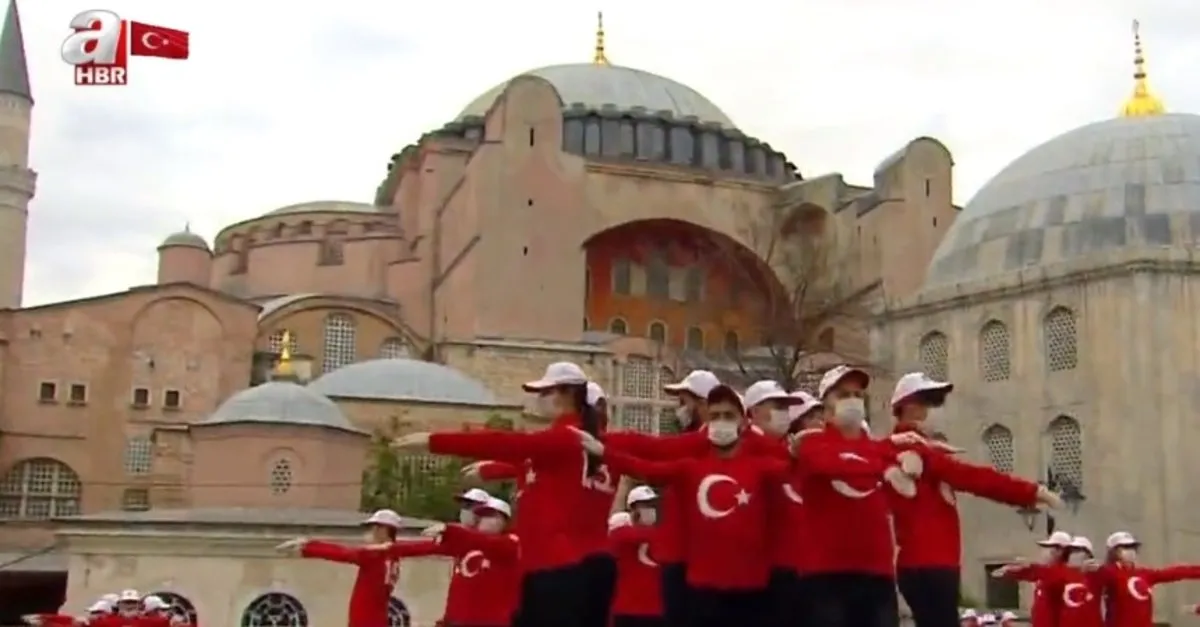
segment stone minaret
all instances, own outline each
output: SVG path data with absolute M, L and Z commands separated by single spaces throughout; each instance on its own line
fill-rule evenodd
M 22 31 L 16 0 L 9 0 L 7 14 L 0 36 L 0 308 L 17 308 L 22 304 L 27 239 L 28 207 L 36 187 L 36 173 L 28 167 L 33 100 L 29 79 Z

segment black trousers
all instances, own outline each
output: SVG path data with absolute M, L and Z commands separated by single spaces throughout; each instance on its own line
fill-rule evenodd
M 771 623 L 767 590 L 737 591 L 699 588 L 691 588 L 688 623 L 689 627 L 769 627 Z
M 661 593 L 664 613 L 663 617 L 668 627 L 686 627 L 688 623 L 688 609 L 689 587 L 686 580 L 686 567 L 683 563 L 660 564 Z
M 803 577 L 809 599 L 809 616 L 805 623 L 805 627 L 896 627 L 899 623 L 899 616 L 895 580 L 890 577 L 860 573 L 823 573 Z
M 665 627 L 666 623 L 664 618 L 660 616 L 613 615 L 612 620 L 612 627 Z
M 807 590 L 808 582 L 793 570 L 778 568 L 772 570 L 767 592 L 769 619 L 773 627 L 799 627 L 805 625 L 810 613 L 809 606 L 810 596 Z
M 610 610 L 616 587 L 617 570 L 614 558 L 606 553 L 587 556 L 581 563 L 580 568 L 583 580 L 583 612 L 582 627 L 609 627 Z
M 587 581 L 582 564 L 528 572 L 522 577 L 517 610 L 512 623 L 513 627 L 587 627 L 582 609 L 585 602 L 584 587 Z
M 916 627 L 953 627 L 959 624 L 958 611 L 958 602 L 961 582 L 959 568 L 914 568 L 899 570 L 897 580 L 901 592 L 912 613 Z

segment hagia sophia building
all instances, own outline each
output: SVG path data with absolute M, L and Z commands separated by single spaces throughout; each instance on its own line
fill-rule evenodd
M 1133 94 L 1118 115 L 1050 137 L 996 174 L 963 208 L 952 204 L 953 154 L 936 138 L 916 137 L 880 161 L 868 185 L 796 170 L 779 148 L 739 130 L 736 117 L 678 81 L 607 61 L 600 31 L 593 61 L 533 69 L 499 83 L 393 157 L 372 199 L 301 202 L 227 225 L 210 240 L 187 231 L 167 235 L 158 248 L 158 281 L 122 292 L 22 308 L 26 224 L 38 177 L 28 161 L 33 101 L 16 3 L 11 0 L 0 38 L 0 546 L 0 622 L 63 602 L 74 611 L 104 592 L 132 588 L 163 595 L 211 625 L 335 624 L 342 619 L 353 569 L 280 557 L 271 548 L 292 535 L 355 539 L 368 433 L 396 418 L 406 430 L 455 429 L 498 415 L 520 421 L 527 400 L 518 387 L 556 360 L 579 362 L 608 392 L 619 429 L 668 430 L 672 405 L 660 387 L 698 363 L 717 364 L 764 341 L 743 290 L 748 270 L 768 282 L 786 279 L 757 246 L 757 233 L 777 215 L 794 215 L 844 252 L 842 271 L 873 289 L 871 318 L 821 335 L 830 355 L 863 355 L 880 371 L 871 394 L 876 431 L 889 427 L 885 401 L 896 376 L 917 368 L 958 383 L 946 435 L 977 462 L 1072 487 L 1073 507 L 1056 514 L 1054 524 L 1097 539 L 1118 528 L 1138 533 L 1150 563 L 1200 559 L 1199 473 L 1200 337 L 1200 116 L 1168 112 L 1148 88 L 1139 40 Z M 1031 592 L 988 583 L 987 569 L 1026 552 L 1051 520 L 964 498 L 964 587 L 989 607 L 1028 606 Z M 440 615 L 451 564 L 427 558 L 405 568 L 394 599 L 394 624 L 431 625 Z M 1158 592 L 1161 620 L 1200 591 L 1183 583 Z M 726 258 L 707 255 L 697 242 L 739 252 Z

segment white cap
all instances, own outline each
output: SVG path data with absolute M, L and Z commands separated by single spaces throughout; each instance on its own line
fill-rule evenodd
M 626 512 L 616 512 L 611 515 L 608 520 L 608 528 L 610 531 L 625 526 L 633 525 L 631 513 Z
M 1119 547 L 1134 546 L 1139 546 L 1141 543 L 1130 533 L 1126 531 L 1118 531 L 1107 537 L 1106 544 L 1107 548 L 1111 549 Z
M 589 381 L 587 384 L 587 392 L 586 401 L 589 406 L 594 406 L 602 400 L 606 400 L 606 394 L 601 386 L 593 381 Z
M 855 375 L 863 377 L 869 384 L 870 378 L 870 374 L 862 369 L 844 365 L 840 365 L 829 370 L 823 375 L 818 387 L 818 398 L 824 398 L 831 388 L 837 385 L 843 380 L 849 376 Z
M 786 400 L 790 405 L 800 403 L 799 399 L 792 396 L 776 381 L 772 380 L 761 380 L 752 384 L 745 390 L 744 397 L 747 410 L 751 409 L 765 402 L 773 400 Z
M 1093 546 L 1091 542 L 1088 538 L 1081 536 L 1075 536 L 1071 541 L 1070 548 L 1077 549 L 1083 549 L 1093 554 Z
M 119 601 L 120 595 L 116 593 L 109 593 L 101 596 L 100 601 L 107 602 L 110 606 L 115 604 Z
M 523 389 L 527 392 L 536 392 L 562 385 L 585 385 L 589 379 L 582 369 L 577 364 L 570 362 L 556 362 L 549 365 L 540 379 L 523 384 Z
M 693 370 L 678 383 L 664 385 L 663 389 L 667 394 L 676 395 L 686 391 L 702 399 L 706 398 L 711 390 L 720 384 L 719 378 L 711 372 L 706 370 Z
M 961 615 L 960 619 L 968 619 L 977 618 L 977 612 L 973 609 L 969 609 L 964 610 Z
M 88 607 L 87 612 L 90 613 L 109 613 L 112 609 L 112 605 L 113 604 L 103 599 L 98 600 Z
M 1011 611 L 1006 611 L 1001 614 L 1000 619 L 1002 621 L 1006 621 L 1015 620 L 1019 619 L 1016 613 Z
M 916 394 L 927 391 L 943 391 L 948 393 L 952 391 L 954 387 L 951 383 L 932 379 L 925 372 L 916 372 L 906 374 L 900 378 L 895 387 L 890 403 L 894 407 L 902 401 Z
M 152 611 L 165 609 L 169 606 L 159 597 L 154 595 L 150 595 L 142 599 L 142 604 L 145 610 Z
M 992 614 L 988 613 L 981 616 L 980 619 L 980 624 L 994 624 L 996 621 L 996 616 Z
M 511 518 L 512 514 L 511 506 L 505 500 L 494 497 L 490 497 L 478 507 L 500 513 L 507 517 Z
M 631 507 L 639 503 L 657 500 L 658 496 L 654 490 L 649 486 L 636 486 L 629 491 L 626 500 L 626 506 Z
M 805 414 L 814 409 L 822 406 L 821 401 L 805 391 L 795 391 L 790 394 L 791 397 L 799 400 L 798 404 L 789 407 L 789 417 L 792 421 L 798 419 Z
M 1056 531 L 1044 540 L 1038 541 L 1037 544 L 1044 547 L 1054 547 L 1065 548 L 1070 546 L 1074 538 L 1068 533 L 1061 531 Z
M 141 602 L 142 598 L 141 594 L 136 589 L 125 589 L 119 594 L 118 601 L 119 603 L 130 602 Z
M 394 511 L 389 509 L 382 509 L 375 512 L 362 523 L 368 525 L 379 525 L 389 527 L 397 530 L 403 527 L 402 517 Z
M 745 415 L 747 406 L 744 396 L 729 386 L 724 384 L 718 384 L 709 391 L 705 398 L 710 404 L 717 401 L 724 400 L 729 400 L 729 396 L 739 404 L 739 412 Z
M 486 491 L 480 488 L 472 488 L 455 497 L 458 500 L 481 505 L 487 503 L 492 496 Z

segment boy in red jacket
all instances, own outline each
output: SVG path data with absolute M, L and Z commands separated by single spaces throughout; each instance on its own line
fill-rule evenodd
M 1057 505 L 1057 497 L 1038 484 L 1001 473 L 990 467 L 969 464 L 931 446 L 919 445 L 899 448 L 900 466 L 916 480 L 916 493 L 907 496 L 888 489 L 897 546 L 897 581 L 918 627 L 953 627 L 958 621 L 961 561 L 961 528 L 955 491 L 963 491 L 982 498 L 1016 507 L 1030 507 L 1040 502 Z M 952 383 L 933 380 L 924 373 L 908 373 L 899 379 L 891 399 L 891 410 L 896 421 L 893 433 L 920 433 L 930 437 L 943 428 L 937 420 L 948 396 L 954 387 Z
M 1108 552 L 1106 561 L 1097 572 L 1104 584 L 1108 602 L 1106 617 L 1109 625 L 1113 627 L 1151 627 L 1154 623 L 1153 587 L 1160 584 L 1200 579 L 1200 565 L 1175 565 L 1159 568 L 1146 567 L 1139 564 L 1138 553 L 1140 542 L 1130 532 L 1120 531 L 1110 535 L 1106 542 Z
M 617 564 L 617 586 L 611 610 L 613 627 L 664 627 L 659 566 L 654 557 L 655 524 L 657 513 L 658 496 L 650 486 L 639 486 L 630 490 L 626 500 L 629 513 L 618 512 L 609 519 L 611 549 Z
M 1059 597 L 1052 625 L 1056 627 L 1103 627 L 1103 614 L 1102 605 L 1104 594 L 1101 578 L 1089 564 L 1093 563 L 1093 545 L 1087 538 L 1079 536 L 1072 539 L 1067 549 L 1065 561 L 1034 564 L 1025 563 L 1009 564 L 993 571 L 992 576 L 998 578 L 1008 577 L 1020 580 L 1037 582 L 1044 589 L 1058 590 Z M 1036 627 L 1043 625 L 1035 623 Z

